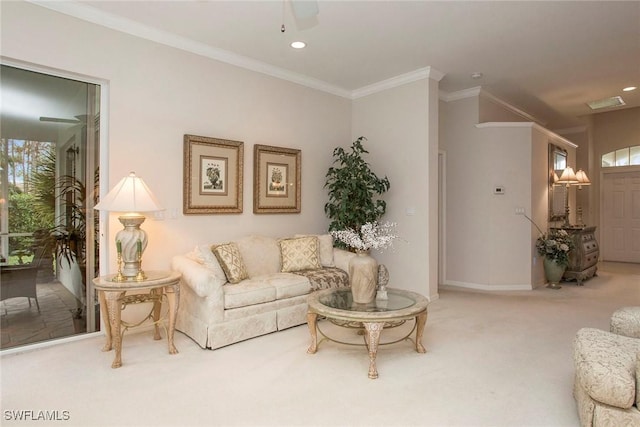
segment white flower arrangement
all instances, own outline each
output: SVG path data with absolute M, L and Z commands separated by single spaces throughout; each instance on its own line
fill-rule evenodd
M 368 222 L 362 225 L 359 232 L 349 228 L 349 229 L 337 231 L 331 231 L 330 234 L 336 239 L 342 242 L 348 246 L 358 251 L 368 251 L 371 249 L 383 250 L 392 246 L 394 239 L 398 237 L 395 231 L 396 223 L 386 222 L 381 224 L 376 221 L 372 222 Z
M 538 225 L 528 216 L 524 215 L 526 219 L 530 221 L 536 228 L 540 232 L 540 236 L 536 239 L 536 249 L 538 254 L 559 264 L 564 266 L 568 265 L 569 252 L 575 247 L 571 236 L 564 229 L 553 230 L 548 233 L 544 233 Z
M 574 248 L 574 245 L 571 237 L 566 231 L 561 229 L 562 230 L 552 231 L 547 234 L 543 233 L 536 241 L 536 247 L 538 254 L 552 260 L 556 261 L 558 264 L 567 266 L 568 262 L 569 251 Z

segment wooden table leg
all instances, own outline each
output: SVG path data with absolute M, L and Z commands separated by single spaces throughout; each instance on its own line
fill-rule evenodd
M 159 330 L 159 323 L 161 311 L 162 297 L 162 290 L 157 288 L 150 290 L 153 300 L 153 312 L 152 316 L 154 323 L 154 340 L 160 340 L 161 336 Z
M 311 343 L 307 351 L 307 353 L 311 354 L 315 354 L 317 350 L 317 319 L 318 315 L 312 312 L 308 312 L 307 317 L 307 322 L 309 330 L 311 337 Z
M 422 339 L 426 323 L 427 317 L 427 312 L 425 311 L 417 316 L 416 319 L 417 328 L 416 329 L 416 351 L 419 353 L 426 353 L 426 350 L 422 343 Z
M 370 363 L 368 375 L 369 378 L 374 379 L 378 378 L 378 374 L 376 364 L 377 350 L 379 342 L 381 332 L 384 326 L 384 323 L 368 322 L 362 322 L 367 332 L 368 336 L 368 346 Z
M 167 336 L 169 351 L 170 354 L 177 354 L 178 351 L 174 344 L 174 336 L 176 319 L 177 315 L 179 296 L 179 284 L 175 285 L 165 286 L 164 289 L 167 298 L 169 309 L 169 317 L 168 338 Z
M 111 336 L 111 340 L 115 349 L 115 357 L 111 368 L 118 368 L 122 366 L 121 350 L 122 350 L 121 319 L 121 297 L 125 295 L 126 292 L 119 291 L 115 292 L 111 292 L 105 291 L 105 296 L 108 313 L 108 319 L 110 326 Z

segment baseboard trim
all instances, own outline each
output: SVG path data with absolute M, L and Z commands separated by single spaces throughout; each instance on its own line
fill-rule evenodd
M 103 336 L 104 338 L 104 331 L 93 332 L 76 334 L 65 337 L 48 340 L 9 348 L 0 350 L 0 356 L 12 355 L 34 351 L 49 347 L 55 346 L 68 343 Z
M 488 291 L 528 291 L 533 290 L 532 286 L 527 284 L 492 285 L 484 284 L 465 282 L 448 280 L 440 286 L 448 287 L 446 286 L 459 287 L 469 289 Z

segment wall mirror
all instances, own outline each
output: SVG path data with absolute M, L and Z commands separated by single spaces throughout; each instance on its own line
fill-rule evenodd
M 564 185 L 555 184 L 555 182 L 567 166 L 567 151 L 553 144 L 549 144 L 549 217 L 549 222 L 564 220 L 566 215 L 565 208 L 566 186 Z

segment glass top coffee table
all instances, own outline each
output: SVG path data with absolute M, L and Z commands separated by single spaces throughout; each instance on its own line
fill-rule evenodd
M 376 300 L 367 304 L 354 303 L 350 288 L 334 288 L 320 291 L 310 294 L 308 298 L 308 310 L 307 321 L 311 337 L 311 344 L 307 352 L 311 354 L 316 353 L 318 347 L 317 334 L 317 324 L 318 316 L 326 318 L 340 326 L 365 328 L 366 332 L 365 340 L 369 353 L 370 362 L 368 376 L 373 379 L 378 377 L 376 364 L 377 350 L 383 328 L 396 325 L 410 319 L 416 319 L 414 328 L 416 331 L 415 346 L 417 353 L 426 353 L 425 349 L 421 342 L 427 318 L 427 310 L 429 299 L 419 294 L 404 290 L 387 288 L 388 300 Z

